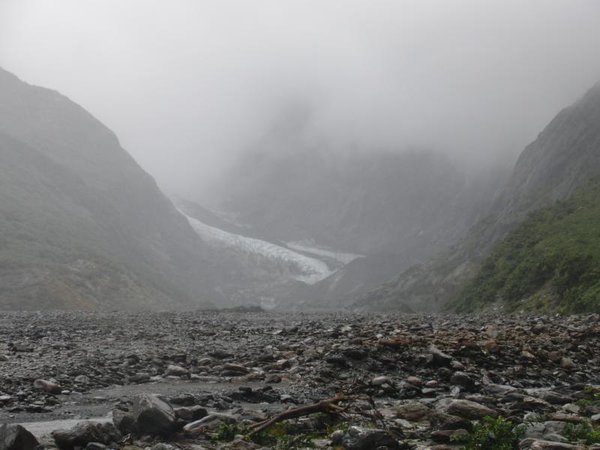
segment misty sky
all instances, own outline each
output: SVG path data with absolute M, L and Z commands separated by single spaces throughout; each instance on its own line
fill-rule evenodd
M 26 81 L 59 90 L 97 116 L 118 134 L 123 145 L 165 188 L 189 195 L 201 190 L 222 173 L 229 161 L 259 138 L 289 105 L 304 104 L 313 110 L 310 132 L 342 148 L 354 145 L 367 151 L 377 148 L 429 147 L 464 157 L 478 165 L 505 157 L 514 157 L 562 107 L 577 99 L 600 78 L 600 1 L 552 0 L 481 1 L 291 0 L 162 0 L 0 0 L 0 65 Z

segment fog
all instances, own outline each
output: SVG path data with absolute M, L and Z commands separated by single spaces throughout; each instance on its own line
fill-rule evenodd
M 472 167 L 513 159 L 556 113 L 600 80 L 600 26 L 600 2 L 568 0 L 508 1 L 365 1 L 295 1 L 73 0 L 51 1 L 5 0 L 0 1 L 0 65 L 26 81 L 58 90 L 89 110 L 116 132 L 125 148 L 167 189 L 185 195 L 198 195 L 220 177 L 234 158 L 258 140 L 290 105 L 305 104 L 311 111 L 308 133 L 333 144 L 337 148 L 380 149 L 431 148 L 451 154 Z

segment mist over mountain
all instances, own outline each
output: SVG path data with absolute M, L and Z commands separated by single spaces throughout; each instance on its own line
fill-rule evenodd
M 218 205 L 238 221 L 282 241 L 314 241 L 318 244 L 363 255 L 380 254 L 406 254 L 418 259 L 438 246 L 447 244 L 461 234 L 481 208 L 479 203 L 491 200 L 486 189 L 492 192 L 495 180 L 470 177 L 456 162 L 436 151 L 408 149 L 404 151 L 351 149 L 340 151 L 324 142 L 306 138 L 305 127 L 311 116 L 300 118 L 296 114 L 283 118 L 223 179 L 216 192 L 221 201 Z
M 404 305 L 431 310 L 442 308 L 451 298 L 455 306 L 460 307 L 464 294 L 471 297 L 470 303 L 472 308 L 474 294 L 481 285 L 471 285 L 469 295 L 460 290 L 474 276 L 482 277 L 480 270 L 486 270 L 488 275 L 501 273 L 501 261 L 491 262 L 501 254 L 507 255 L 506 245 L 512 252 L 508 264 L 532 276 L 537 272 L 531 267 L 525 269 L 524 261 L 535 256 L 534 250 L 517 253 L 518 246 L 532 246 L 541 241 L 540 247 L 549 252 L 553 241 L 542 241 L 554 227 L 555 239 L 580 240 L 579 232 L 590 249 L 596 246 L 596 239 L 585 231 L 585 220 L 591 227 L 596 204 L 597 190 L 585 186 L 600 175 L 600 96 L 597 84 L 572 105 L 564 109 L 545 127 L 536 140 L 524 149 L 504 187 L 500 191 L 482 219 L 476 222 L 460 242 L 421 265 L 415 265 L 397 277 L 362 297 L 357 304 L 369 308 L 392 308 Z M 580 216 L 576 215 L 570 227 L 559 228 L 561 212 L 566 207 L 559 205 L 552 209 L 556 201 L 566 201 L 571 207 L 581 209 Z M 540 280 L 551 280 L 560 264 L 552 260 L 549 253 L 538 255 L 538 267 L 545 267 L 551 275 L 540 275 Z M 509 296 L 505 300 L 513 303 L 535 293 L 544 281 L 535 288 L 524 288 L 516 298 Z M 546 228 L 536 228 L 544 214 L 544 209 L 549 207 Z M 575 257 L 571 251 L 556 249 L 564 258 Z M 596 259 L 591 258 L 590 267 L 597 267 Z M 596 304 L 597 300 L 588 300 L 588 308 Z M 578 189 L 583 189 L 576 198 L 570 199 Z M 576 251 L 576 257 L 583 257 L 586 252 Z M 569 310 L 569 305 L 561 305 L 562 310 Z M 486 259 L 491 251 L 495 255 Z M 565 259 L 561 264 L 570 265 Z M 502 241 L 508 234 L 507 243 Z M 515 230 L 524 221 L 523 226 Z
M 363 292 L 380 284 L 411 265 L 415 264 L 440 251 L 461 237 L 492 200 L 504 174 L 501 168 L 474 176 L 442 153 L 430 150 L 338 149 L 324 139 L 315 138 L 309 131 L 312 117 L 310 108 L 297 106 L 286 111 L 268 133 L 256 143 L 225 176 L 213 191 L 216 208 L 240 226 L 258 235 L 293 246 L 304 243 L 336 251 L 356 254 L 358 258 L 314 284 L 296 286 L 279 301 L 289 308 L 336 308 L 349 303 Z
M 580 99 L 570 106 L 565 108 L 545 127 L 536 140 L 524 149 L 517 162 L 512 175 L 506 186 L 505 191 L 495 207 L 500 217 L 518 216 L 529 211 L 545 206 L 556 200 L 565 199 L 583 184 L 600 173 L 600 131 L 597 127 L 600 123 L 600 84 L 596 84 Z
M 213 301 L 219 306 L 256 304 L 285 308 L 342 308 L 355 304 L 363 308 L 440 309 L 478 269 L 480 261 L 531 212 L 570 197 L 583 182 L 597 174 L 595 130 L 597 88 L 555 118 L 514 163 L 522 147 L 576 93 L 599 78 L 600 62 L 588 56 L 597 47 L 596 4 L 577 1 L 567 10 L 558 2 L 468 4 L 401 4 L 385 0 L 376 8 L 351 0 L 347 6 L 320 5 L 318 21 L 311 2 L 286 6 L 262 2 L 238 5 L 234 15 L 228 5 L 207 5 L 184 1 L 154 9 L 132 0 L 114 14 L 114 1 L 85 6 L 69 1 L 53 7 L 37 2 L 7 2 L 0 6 L 0 61 L 31 81 L 58 88 L 94 111 L 103 123 L 56 92 L 28 86 L 3 71 L 0 128 L 5 149 L 5 201 L 0 203 L 18 223 L 61 255 L 61 276 L 37 276 L 13 275 L 24 287 L 79 276 L 69 268 L 74 253 L 86 251 L 116 271 L 101 288 L 80 281 L 72 296 L 85 287 L 94 304 L 130 304 L 91 292 L 113 285 L 120 270 L 130 280 L 122 288 L 135 305 L 193 305 Z M 29 249 L 33 241 L 12 230 L 5 239 Z M 40 262 L 46 258 L 28 250 L 15 258 Z M 110 124 L 135 159 L 125 152 L 113 132 L 101 123 Z M 137 163 L 157 177 L 158 184 Z M 111 34 L 102 26 L 111 23 Z
M 4 0 L 0 5 L 0 65 L 29 82 L 56 89 L 83 105 L 118 135 L 125 149 L 169 192 L 203 203 L 213 196 L 212 188 L 292 104 L 309 104 L 313 108 L 309 132 L 327 140 L 329 146 L 344 152 L 354 147 L 367 152 L 380 149 L 402 152 L 409 148 L 428 149 L 442 153 L 473 171 L 511 162 L 559 110 L 600 78 L 600 61 L 595 56 L 600 45 L 597 23 L 600 7 L 596 1 L 574 0 L 566 4 L 564 0 L 420 1 L 378 0 L 377 5 L 361 0 L 323 2 L 316 0 L 281 2 L 271 0 L 210 2 L 191 0 L 168 2 L 153 0 L 92 0 L 92 4 L 69 0 L 54 4 L 38 0 Z

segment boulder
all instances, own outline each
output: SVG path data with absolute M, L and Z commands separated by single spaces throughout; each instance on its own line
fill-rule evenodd
M 112 423 L 83 422 L 78 424 L 69 430 L 58 430 L 51 432 L 57 447 L 61 450 L 74 450 L 76 447 L 81 448 L 86 447 L 89 443 L 109 444 L 117 442 L 121 439 L 121 434 Z
M 14 424 L 5 424 L 0 426 L 0 450 L 33 450 L 40 444 L 37 440 L 30 432 L 20 425 Z
M 397 406 L 395 409 L 398 417 L 410 421 L 419 421 L 427 419 L 431 413 L 431 409 L 423 403 L 415 401 Z
M 183 367 L 176 365 L 168 365 L 168 366 L 165 372 L 165 376 L 185 377 L 189 375 L 189 371 Z
M 33 383 L 33 388 L 40 390 L 53 394 L 60 394 L 62 391 L 62 387 L 55 382 L 42 379 L 36 379 Z
M 130 434 L 136 432 L 136 425 L 135 420 L 131 412 L 127 411 L 118 408 L 114 408 L 112 412 L 112 417 L 113 423 L 118 430 L 123 434 Z
M 577 445 L 566 443 L 557 442 L 544 440 L 532 439 L 523 439 L 519 444 L 519 449 L 538 450 L 583 450 L 584 447 Z
M 398 450 L 405 448 L 392 434 L 385 430 L 366 428 L 355 426 L 351 426 L 344 435 L 341 440 L 342 446 L 347 450 L 371 450 L 375 449 Z
M 176 430 L 176 415 L 172 407 L 166 402 L 155 395 L 144 394 L 134 399 L 132 414 L 133 420 L 135 424 L 136 431 L 143 434 L 160 435 L 169 435 Z
M 472 420 L 476 420 L 481 419 L 487 416 L 494 417 L 498 417 L 498 412 L 486 406 L 476 402 L 462 399 L 457 399 L 450 401 L 446 408 L 448 414 Z
M 429 361 L 431 365 L 438 366 L 450 366 L 453 359 L 451 356 L 439 350 L 436 346 L 432 344 L 429 348 Z
M 203 407 L 196 405 L 197 406 L 175 408 L 174 411 L 177 418 L 184 421 L 190 422 L 198 420 L 208 415 L 208 411 Z

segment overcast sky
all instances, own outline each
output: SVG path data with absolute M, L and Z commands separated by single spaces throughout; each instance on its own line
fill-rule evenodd
M 0 0 L 0 65 L 26 81 L 59 90 L 97 116 L 118 134 L 124 147 L 167 189 L 186 193 L 205 188 L 205 182 L 219 176 L 230 159 L 259 138 L 287 105 L 302 102 L 313 108 L 312 132 L 342 147 L 356 145 L 367 150 L 375 148 L 433 147 L 479 164 L 519 152 L 561 108 L 578 98 L 600 78 L 600 1 L 561 0 L 469 1 L 335 0 L 187 0 Z

